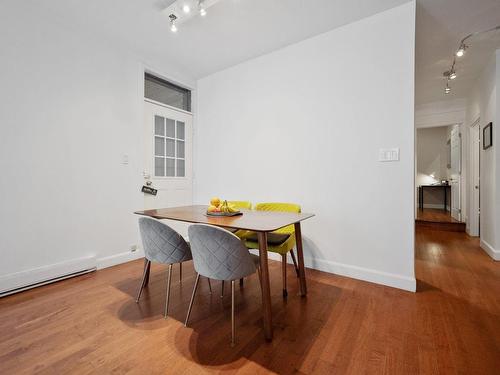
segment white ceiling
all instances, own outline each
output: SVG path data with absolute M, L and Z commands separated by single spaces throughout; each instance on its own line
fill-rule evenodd
M 471 33 L 500 25 L 500 0 L 417 0 L 416 66 L 416 103 L 421 104 L 444 100 L 451 100 L 459 98 L 466 98 L 475 81 L 488 60 L 496 49 L 500 48 L 500 31 L 480 37 L 473 38 L 465 56 L 457 60 L 457 78 L 450 83 L 452 90 L 449 95 L 444 94 L 445 81 L 443 77 L 443 72 L 449 69 L 455 52 L 462 38 Z
M 176 34 L 170 32 L 167 17 L 160 12 L 174 1 L 172 0 L 57 0 L 46 1 L 24 0 L 31 1 L 34 11 L 40 6 L 46 7 L 53 16 L 76 27 L 81 27 L 90 32 L 110 38 L 137 51 L 155 55 L 168 61 L 184 70 L 186 74 L 194 78 L 200 78 L 220 70 L 346 24 L 402 4 L 409 0 L 222 0 L 208 10 L 208 15 L 203 18 L 197 17 L 180 26 Z

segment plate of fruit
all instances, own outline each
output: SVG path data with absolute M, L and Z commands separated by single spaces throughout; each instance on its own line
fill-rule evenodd
M 210 200 L 210 204 L 207 209 L 207 216 L 233 216 L 242 215 L 242 212 L 238 210 L 235 206 L 227 202 L 227 200 L 222 201 L 221 199 L 217 198 L 213 198 Z

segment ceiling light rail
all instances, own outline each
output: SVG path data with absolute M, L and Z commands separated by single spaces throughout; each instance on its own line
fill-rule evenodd
M 198 16 L 204 17 L 207 16 L 207 9 L 219 2 L 221 0 L 176 0 L 168 7 L 161 11 L 166 15 L 167 15 L 170 21 L 170 28 L 172 32 L 177 32 L 179 26 L 192 19 Z
M 463 38 L 460 42 L 458 49 L 457 49 L 453 58 L 452 64 L 449 70 L 442 73 L 446 81 L 445 94 L 449 94 L 451 91 L 450 85 L 450 81 L 457 78 L 456 69 L 457 58 L 463 57 L 466 51 L 470 45 L 466 42 L 474 37 L 478 35 L 500 30 L 500 25 L 496 26 L 496 27 L 485 30 L 472 33 Z

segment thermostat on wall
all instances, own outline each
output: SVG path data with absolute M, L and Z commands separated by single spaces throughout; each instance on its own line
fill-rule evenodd
M 385 148 L 379 150 L 379 159 L 377 159 L 381 162 L 398 161 L 399 161 L 399 148 Z

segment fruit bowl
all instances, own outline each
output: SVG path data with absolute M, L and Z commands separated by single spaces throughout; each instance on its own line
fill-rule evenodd
M 227 200 L 222 201 L 220 198 L 215 197 L 211 199 L 211 200 L 206 212 L 207 216 L 216 216 L 218 217 L 225 216 L 229 217 L 233 216 L 242 215 L 242 212 L 236 208 L 233 204 L 229 204 Z

